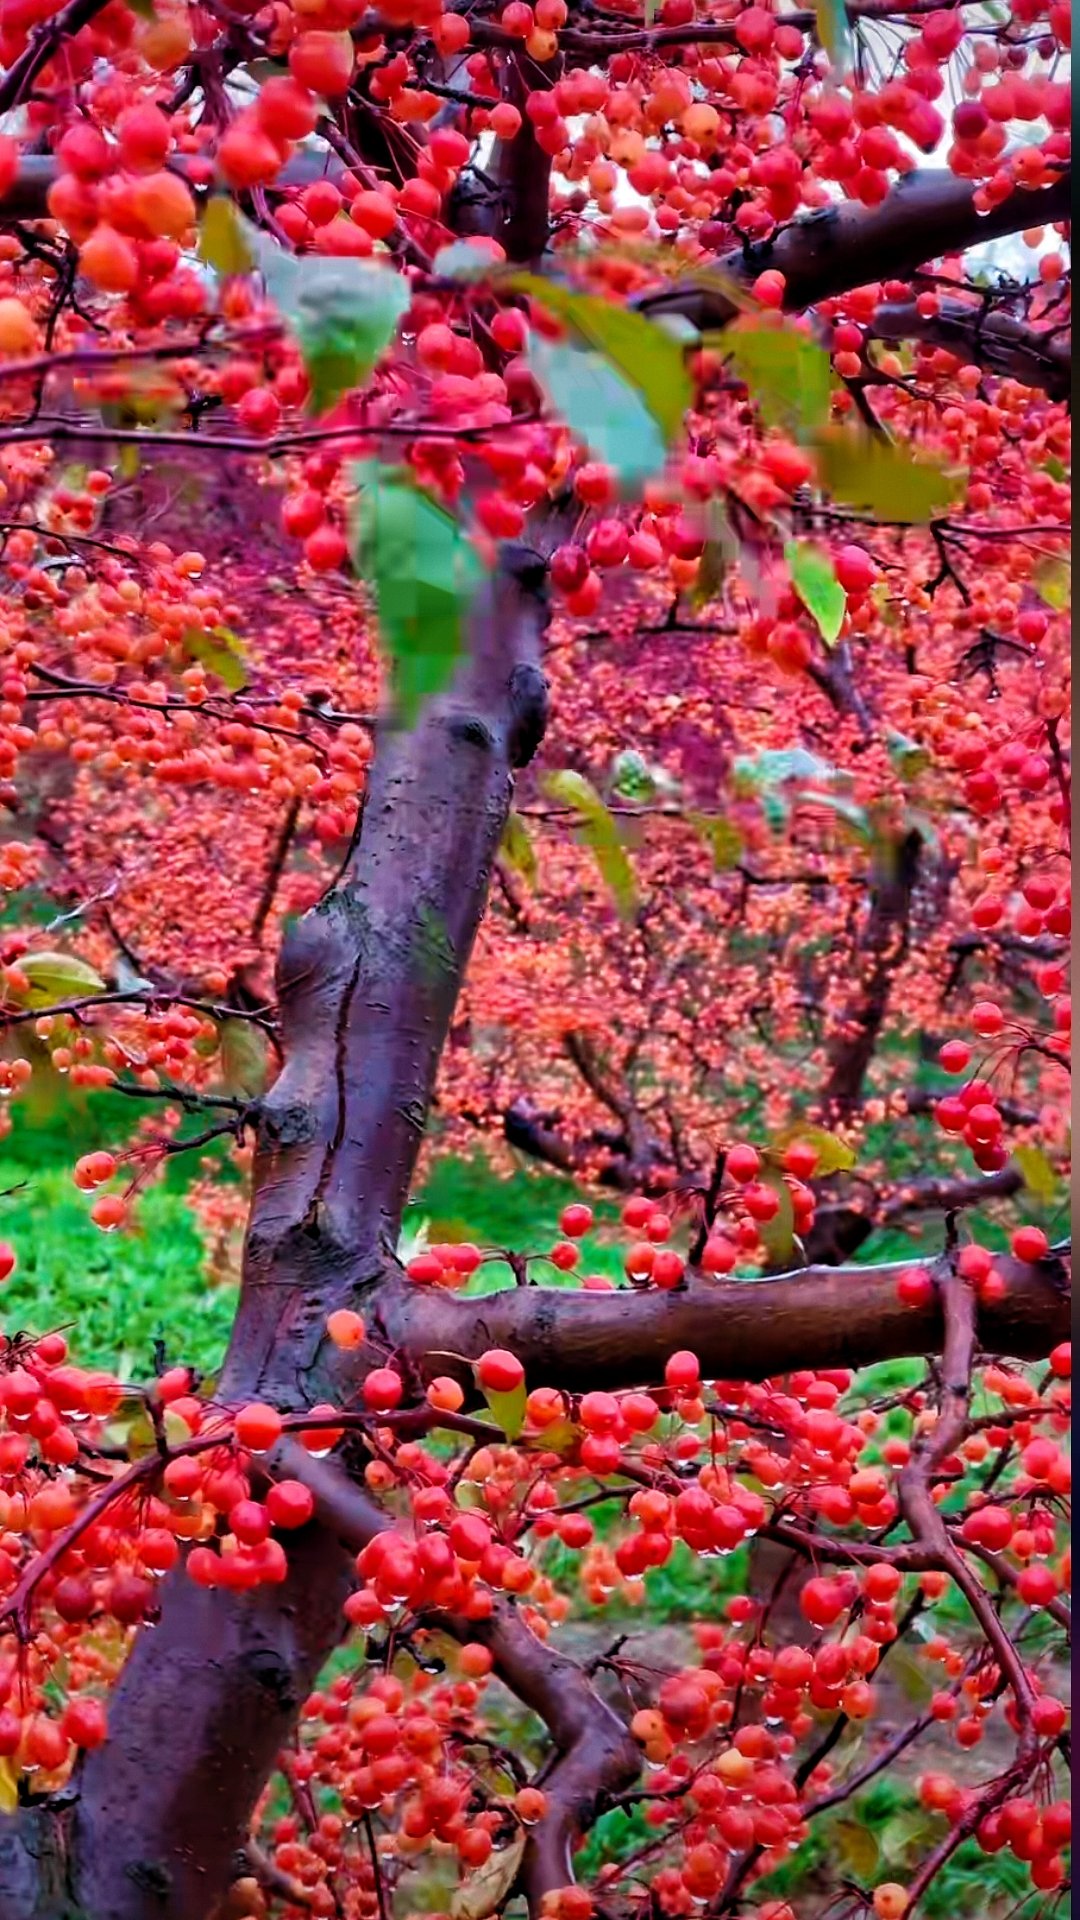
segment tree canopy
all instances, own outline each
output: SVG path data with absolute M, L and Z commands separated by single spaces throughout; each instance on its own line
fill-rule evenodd
M 544 1920 L 895 1920 L 940 1910 L 955 1859 L 1007 1857 L 1022 1920 L 1061 1913 L 1068 1888 L 1068 1723 L 1069 1113 L 1069 10 L 1057 0 L 824 0 L 809 10 L 729 0 L 388 0 L 376 11 L 350 0 L 9 0 L 0 11 L 0 886 L 0 1127 L 85 1109 L 96 1143 L 70 1160 L 91 1221 L 118 1246 L 142 1230 L 144 1195 L 182 1163 L 196 1214 L 241 1282 L 227 1355 L 210 1376 L 171 1345 L 88 1363 L 77 1325 L 3 1323 L 0 1364 L 0 1920 L 407 1920 L 407 1915 Z M 408 1197 L 438 1158 L 468 1152 L 527 1192 L 536 1165 L 572 1179 L 558 1227 L 505 1247 L 418 1231 Z M 867 1844 L 864 1794 L 897 1779 L 912 1789 L 903 1833 Z M 818 1846 L 825 1864 L 805 1897 L 784 1872 Z M 21 1272 L 30 1248 L 2 1245 L 0 1281 Z M 649 1624 L 668 1580 L 675 1637 Z

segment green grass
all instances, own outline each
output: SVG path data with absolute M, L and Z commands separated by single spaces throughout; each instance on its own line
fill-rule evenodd
M 222 1359 L 235 1307 L 235 1289 L 207 1281 L 199 1225 L 185 1197 L 195 1166 L 181 1155 L 170 1161 L 163 1177 L 135 1204 L 132 1228 L 105 1235 L 89 1221 L 90 1198 L 74 1187 L 71 1170 L 80 1153 L 131 1138 L 134 1118 L 130 1103 L 116 1096 L 74 1097 L 33 1112 L 16 1105 L 11 1132 L 0 1145 L 0 1236 L 15 1245 L 20 1265 L 0 1300 L 0 1322 L 8 1333 L 70 1328 L 73 1354 L 82 1364 L 118 1367 L 129 1377 L 144 1377 L 152 1370 L 155 1342 L 162 1341 L 169 1356 L 213 1372 Z M 469 1238 L 485 1246 L 539 1251 L 558 1238 L 558 1212 L 579 1193 L 570 1181 L 526 1170 L 508 1181 L 494 1177 L 480 1156 L 440 1161 L 406 1210 L 407 1229 L 426 1221 L 431 1238 Z M 600 1229 L 589 1258 L 590 1270 L 617 1275 L 621 1270 L 620 1254 Z M 610 1229 L 616 1208 L 600 1203 L 597 1219 Z M 536 1271 L 548 1284 L 562 1277 L 545 1264 Z
M 6 1333 L 68 1329 L 73 1356 L 81 1364 L 110 1366 L 133 1378 L 152 1373 L 155 1341 L 163 1341 L 168 1356 L 210 1371 L 220 1363 L 234 1311 L 235 1290 L 206 1283 L 203 1246 L 192 1214 L 181 1195 L 164 1187 L 150 1190 L 138 1203 L 134 1230 L 104 1234 L 89 1221 L 89 1199 L 75 1188 L 69 1172 L 57 1167 L 30 1168 L 5 1156 L 0 1161 L 0 1191 L 18 1186 L 0 1204 L 0 1232 L 16 1249 L 19 1265 L 0 1298 L 0 1318 Z

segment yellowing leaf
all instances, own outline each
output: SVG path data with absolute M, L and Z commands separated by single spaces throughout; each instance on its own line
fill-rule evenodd
M 1022 1144 L 1015 1148 L 1012 1156 L 1023 1175 L 1025 1186 L 1036 1198 L 1048 1202 L 1053 1200 L 1057 1194 L 1059 1181 L 1053 1166 L 1042 1149 L 1035 1144 Z
M 848 22 L 845 0 L 815 0 L 815 9 L 819 41 L 829 55 L 834 66 L 845 67 L 851 58 L 851 37 Z
M 576 293 L 550 280 L 520 272 L 509 279 L 508 285 L 530 297 L 562 321 L 586 344 L 602 355 L 637 392 L 669 443 L 682 432 L 684 417 L 693 400 L 693 388 L 682 344 L 639 312 L 594 295 Z
M 267 1042 L 264 1032 L 251 1021 L 237 1018 L 223 1020 L 220 1033 L 221 1069 L 223 1082 L 228 1093 L 252 1099 L 263 1091 L 267 1074 Z
M 500 853 L 510 868 L 521 875 L 529 886 L 535 886 L 538 876 L 538 863 L 534 845 L 523 820 L 516 811 L 510 810 L 500 844 Z
M 864 1883 L 872 1881 L 876 1873 L 879 1861 L 879 1846 L 876 1838 L 867 1826 L 855 1820 L 844 1820 L 831 1825 L 829 1835 L 830 1848 L 835 1852 L 841 1865 L 857 1880 Z
M 767 1167 L 762 1170 L 761 1181 L 776 1193 L 779 1203 L 779 1210 L 770 1221 L 757 1223 L 758 1235 L 769 1256 L 770 1261 L 775 1267 L 789 1260 L 794 1247 L 794 1210 L 791 1192 L 786 1181 L 779 1172 Z
M 5 1756 L 0 1761 L 0 1810 L 5 1816 L 16 1812 L 19 1804 L 18 1789 L 18 1774 L 11 1759 Z
M 249 273 L 254 265 L 254 254 L 245 237 L 233 201 L 226 195 L 212 195 L 208 201 L 200 224 L 198 254 L 200 259 L 223 277 Z
M 524 1831 L 519 1831 L 507 1846 L 491 1854 L 485 1864 L 465 1879 L 453 1893 L 450 1903 L 451 1920 L 486 1920 L 499 1909 L 509 1893 L 517 1876 L 525 1849 L 526 1837 Z
M 821 486 L 836 500 L 886 520 L 907 524 L 926 523 L 950 505 L 963 492 L 964 476 L 928 459 L 917 460 L 904 448 L 857 430 L 842 428 L 823 431 L 815 440 Z
M 856 1155 L 849 1145 L 836 1135 L 824 1129 L 811 1125 L 794 1124 L 774 1136 L 772 1145 L 781 1152 L 788 1146 L 797 1141 L 813 1146 L 818 1156 L 815 1174 L 823 1177 L 839 1171 L 846 1171 L 856 1164 Z
M 631 917 L 636 908 L 636 888 L 633 871 L 611 814 L 589 781 L 571 769 L 547 774 L 542 783 L 545 791 L 556 803 L 571 808 L 578 814 L 578 836 L 592 851 L 602 876 L 613 895 L 617 909 L 622 917 Z
M 1057 612 L 1068 608 L 1071 600 L 1071 563 L 1067 556 L 1057 558 L 1045 557 L 1036 564 L 1032 576 L 1032 582 L 1043 601 Z
M 834 646 L 839 637 L 847 607 L 846 595 L 836 576 L 832 562 L 826 553 L 813 542 L 802 540 L 786 542 L 784 550 L 792 581 L 798 595 L 816 623 L 826 644 Z
M 188 629 L 183 638 L 184 650 L 190 658 L 202 664 L 208 671 L 216 675 L 231 692 L 239 692 L 247 684 L 243 645 L 238 636 L 225 626 L 218 626 L 207 632 L 197 629 Z
M 743 838 L 737 827 L 723 815 L 709 815 L 701 813 L 694 813 L 688 816 L 690 823 L 710 847 L 716 870 L 720 872 L 731 870 L 738 866 L 744 850 Z
M 518 1387 L 506 1392 L 483 1388 L 484 1397 L 494 1420 L 510 1440 L 516 1439 L 520 1433 L 524 1424 L 527 1399 L 527 1389 L 523 1380 Z
M 35 952 L 22 957 L 18 963 L 19 970 L 31 984 L 18 997 L 29 1008 L 45 1007 L 58 1001 L 99 994 L 106 991 L 106 982 L 90 965 L 76 956 L 60 952 Z

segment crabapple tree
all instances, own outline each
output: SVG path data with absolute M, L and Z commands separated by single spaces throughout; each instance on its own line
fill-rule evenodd
M 243 1237 L 238 1311 L 221 1374 L 201 1380 L 183 1352 L 148 1355 L 136 1378 L 80 1361 L 78 1328 L 6 1329 L 0 1368 L 0 1920 L 382 1920 L 427 1911 L 472 1920 L 526 1907 L 531 1920 L 806 1920 L 775 1877 L 796 1846 L 899 1765 L 926 1816 L 897 1861 L 833 1862 L 829 1913 L 913 1916 L 961 1846 L 1011 1855 L 1047 1915 L 1067 1898 L 1069 1251 L 1056 1230 L 1068 1161 L 1068 9 L 1058 0 L 969 5 L 644 0 L 269 0 L 6 0 L 0 11 L 0 802 L 0 1084 L 9 1108 L 57 1075 L 131 1121 L 71 1168 L 102 1233 L 136 1229 L 141 1192 L 184 1154 L 208 1234 Z M 617 1229 L 581 1198 L 543 1246 L 409 1245 L 401 1217 L 422 1156 L 476 1139 L 506 1172 L 525 1154 L 621 1196 Z M 689 1595 L 675 1653 L 634 1629 L 665 1566 Z M 881 1226 L 919 1235 L 903 1260 L 849 1264 Z M 752 1540 L 779 1560 L 772 1584 L 730 1578 Z M 896 1648 L 919 1670 L 922 1705 L 895 1696 Z M 602 1231 L 621 1278 L 588 1273 Z

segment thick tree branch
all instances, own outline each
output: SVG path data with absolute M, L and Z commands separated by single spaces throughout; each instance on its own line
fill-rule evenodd
M 943 296 L 935 315 L 920 315 L 914 301 L 884 302 L 876 308 L 870 331 L 874 338 L 890 341 L 919 340 L 938 345 L 991 372 L 1046 392 L 1051 399 L 1063 400 L 1069 397 L 1071 376 L 1071 341 L 1069 335 L 1051 336 L 1005 312 L 983 312 L 982 308 Z
M 747 285 L 767 266 L 785 275 L 785 308 L 797 312 L 874 280 L 907 277 L 936 259 L 1032 226 L 1070 219 L 1070 177 L 1067 172 L 1053 185 L 1032 191 L 1017 188 L 986 216 L 975 211 L 972 184 L 940 171 L 918 170 L 900 179 L 879 207 L 868 209 L 850 201 L 793 222 L 770 241 L 721 256 L 715 264 L 725 274 Z M 675 285 L 644 294 L 637 304 L 651 315 L 680 312 L 703 331 L 724 327 L 734 316 L 736 307 L 721 286 Z M 1049 364 L 1057 381 L 1060 371 L 1055 354 Z
M 530 1385 L 550 1384 L 575 1394 L 599 1387 L 611 1390 L 660 1382 L 667 1356 L 683 1347 L 695 1351 L 707 1378 L 763 1379 L 796 1367 L 858 1367 L 897 1357 L 940 1352 L 945 1332 L 938 1295 L 920 1309 L 900 1304 L 895 1283 L 911 1262 L 871 1267 L 813 1267 L 767 1280 L 726 1283 L 697 1282 L 676 1292 L 580 1292 L 528 1287 L 465 1301 L 402 1284 L 394 1296 L 388 1324 L 421 1373 L 437 1367 L 424 1358 L 431 1347 L 438 1351 L 437 1371 L 457 1371 L 472 1384 L 470 1362 L 490 1346 L 510 1348 L 524 1363 Z M 1069 1334 L 1070 1255 L 1053 1255 L 1033 1267 L 1007 1258 L 997 1263 L 1005 1281 L 1004 1299 L 979 1309 L 977 1334 L 984 1350 L 1029 1358 L 1042 1356 Z
M 497 1674 L 514 1695 L 546 1722 L 555 1754 L 536 1779 L 547 1797 L 547 1810 L 528 1840 L 519 1880 L 533 1916 L 538 1915 L 544 1894 L 573 1883 L 572 1851 L 575 1840 L 586 1830 L 603 1795 L 625 1789 L 639 1776 L 641 1753 L 620 1717 L 599 1696 L 576 1661 L 541 1642 L 521 1620 L 510 1601 L 499 1600 L 489 1620 L 450 1626 L 457 1636 L 481 1641 L 492 1653 Z

